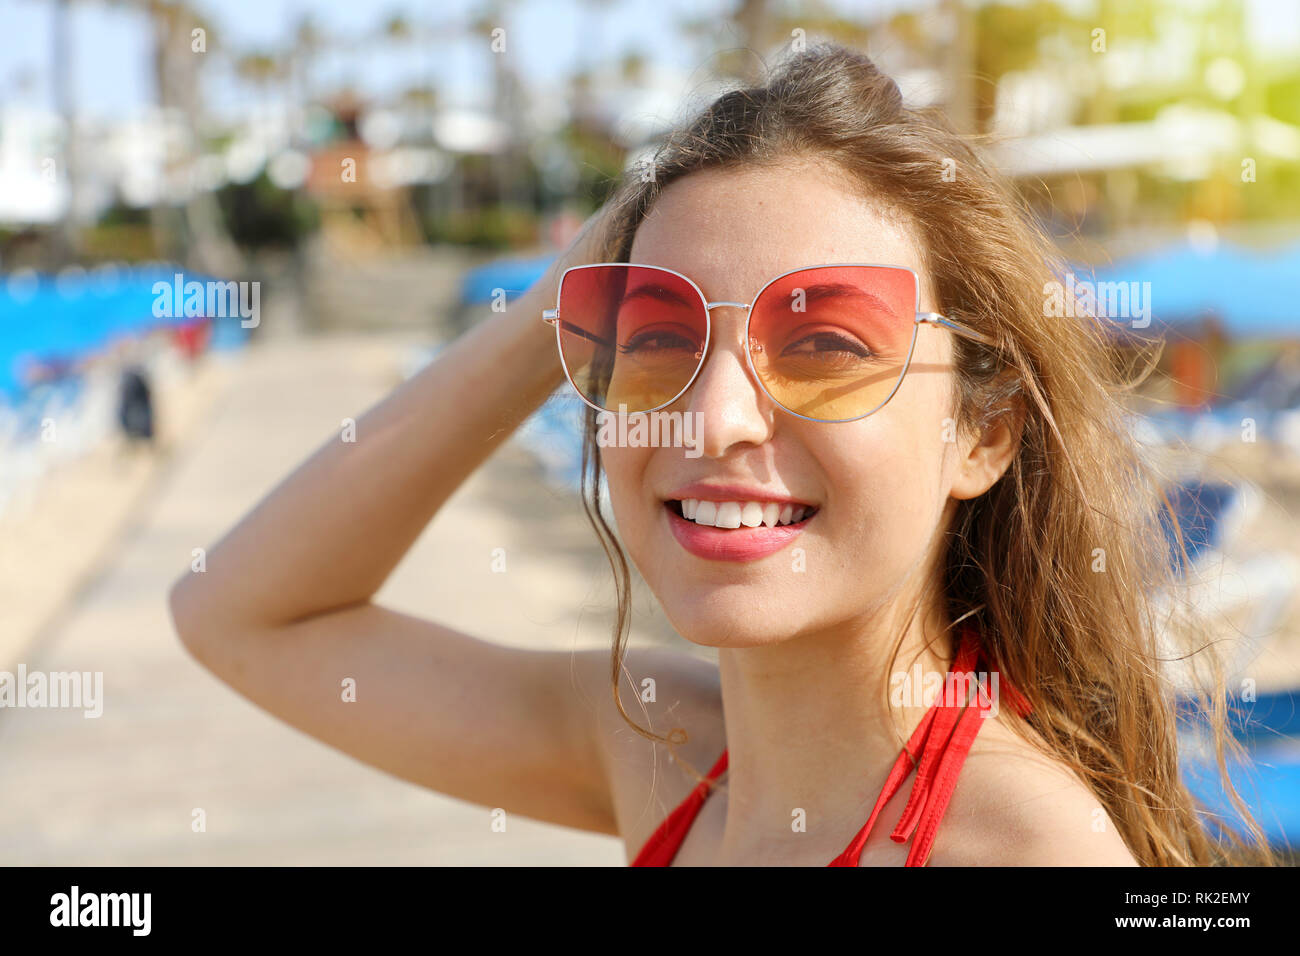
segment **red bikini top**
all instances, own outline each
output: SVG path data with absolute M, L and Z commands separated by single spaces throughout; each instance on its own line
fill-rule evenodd
M 956 686 L 959 692 L 950 696 L 941 692 L 898 757 L 864 826 L 840 855 L 827 866 L 859 866 L 859 858 L 876 819 L 915 767 L 916 775 L 905 811 L 889 837 L 896 843 L 904 843 L 915 834 L 905 866 L 922 866 L 926 863 L 941 820 L 951 798 L 962 765 L 992 704 L 986 690 L 973 693 L 969 707 L 965 703 L 969 695 L 959 690 L 964 684 L 957 682 L 944 686 Z M 708 775 L 660 825 L 631 865 L 636 866 L 666 866 L 670 865 L 717 778 L 727 769 L 728 754 L 725 749 Z M 972 627 L 963 629 L 959 650 L 949 675 L 974 675 L 979 658 L 979 646 Z M 1017 713 L 1022 717 L 1031 712 L 1027 700 L 1004 679 L 999 686 Z

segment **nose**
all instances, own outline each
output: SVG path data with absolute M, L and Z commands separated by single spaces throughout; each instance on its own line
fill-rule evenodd
M 712 326 L 708 354 L 687 396 L 687 411 L 699 414 L 700 446 L 703 456 L 719 458 L 743 444 L 759 445 L 771 437 L 774 418 L 773 405 L 751 374 L 745 353 L 741 346 L 748 304 L 721 302 L 710 304 Z M 711 312 L 715 308 L 726 309 L 722 314 Z

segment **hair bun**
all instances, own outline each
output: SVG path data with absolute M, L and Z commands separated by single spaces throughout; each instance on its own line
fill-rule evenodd
M 860 110 L 864 107 L 877 120 L 891 120 L 897 118 L 904 108 L 903 96 L 895 80 L 880 70 L 875 62 L 868 55 L 829 42 L 817 42 L 779 62 L 767 85 L 769 89 L 783 92 L 797 90 L 816 93 L 820 108 L 853 106 Z

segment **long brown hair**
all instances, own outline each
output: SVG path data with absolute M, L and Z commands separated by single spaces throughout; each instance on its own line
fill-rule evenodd
M 1170 646 L 1159 635 L 1175 632 L 1156 596 L 1174 594 L 1176 578 L 1161 521 L 1162 484 L 1139 454 L 1119 400 L 1122 383 L 1100 322 L 1045 317 L 1046 284 L 1062 280 L 1066 264 L 1013 189 L 985 164 L 974 141 L 954 132 L 940 111 L 906 108 L 896 83 L 864 56 L 835 45 L 819 45 L 785 59 L 762 86 L 727 92 L 667 138 L 648 169 L 628 171 L 609 204 L 599 261 L 628 261 L 636 230 L 663 188 L 696 170 L 736 168 L 807 155 L 831 161 L 913 223 L 940 310 L 995 338 L 996 348 L 956 338 L 957 424 L 978 434 L 1001 414 L 1016 414 L 1022 430 L 1018 453 L 1002 478 L 984 496 L 961 502 L 949 532 L 942 584 L 951 619 L 975 622 L 985 661 L 1025 694 L 1032 708 L 1028 723 L 1052 757 L 1071 767 L 1104 805 L 1136 860 L 1143 865 L 1192 865 L 1251 860 L 1273 862 L 1264 837 L 1226 777 L 1226 756 L 1241 751 L 1225 727 L 1226 697 L 1217 660 L 1208 661 L 1208 687 L 1190 697 L 1206 713 L 1225 790 L 1249 827 L 1250 844 L 1231 833 L 1212 837 L 1179 774 L 1174 691 L 1166 669 Z M 618 710 L 638 734 L 674 747 L 686 739 L 681 728 L 663 737 L 639 726 L 624 710 L 619 692 L 630 609 L 630 568 L 600 506 L 601 468 L 589 411 L 583 453 L 583 506 L 610 560 L 618 593 L 610 676 Z M 1192 634 L 1184 620 L 1176 633 Z

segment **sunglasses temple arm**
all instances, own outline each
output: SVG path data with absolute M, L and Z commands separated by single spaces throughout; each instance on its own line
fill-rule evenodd
M 918 313 L 917 322 L 943 327 L 956 334 L 992 347 L 997 345 L 996 341 L 991 337 L 955 322 L 938 313 Z
M 580 327 L 559 319 L 548 314 L 543 320 L 549 324 L 554 325 L 562 331 L 588 340 L 609 347 L 612 343 L 605 339 L 595 335 Z

